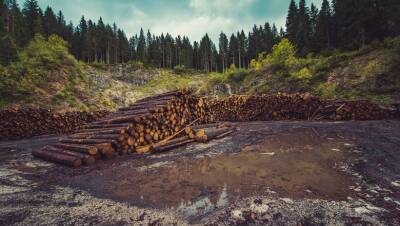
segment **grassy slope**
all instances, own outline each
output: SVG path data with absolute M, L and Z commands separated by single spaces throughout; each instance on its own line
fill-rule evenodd
M 400 100 L 400 38 L 387 40 L 385 43 L 377 43 L 355 52 L 340 53 L 327 57 L 311 57 L 303 59 L 297 59 L 289 66 L 278 66 L 267 61 L 255 68 L 248 70 L 234 70 L 229 73 L 211 75 L 211 85 L 215 87 L 228 85 L 233 92 L 250 94 L 259 93 L 290 92 L 309 92 L 327 98 L 335 98 L 351 100 L 360 99 L 365 99 L 381 103 L 392 103 Z
M 105 109 L 110 110 L 130 104 L 143 97 L 179 88 L 190 87 L 200 94 L 221 96 L 230 93 L 242 93 L 246 94 L 284 92 L 308 92 L 328 98 L 355 99 L 367 99 L 382 103 L 391 103 L 400 99 L 400 38 L 369 46 L 359 51 L 337 54 L 327 57 L 311 57 L 304 59 L 296 59 L 288 66 L 278 66 L 270 62 L 259 60 L 257 66 L 247 70 L 233 69 L 226 73 L 216 73 L 204 74 L 187 70 L 180 71 L 136 68 L 125 65 L 124 73 L 120 72 L 122 66 L 89 65 L 77 62 L 64 53 L 63 58 L 54 60 L 52 56 L 37 62 L 31 62 L 34 57 L 22 58 L 20 62 L 6 68 L 0 67 L 0 75 L 7 79 L 0 80 L 0 85 L 14 85 L 19 87 L 0 95 L 0 107 L 8 106 L 12 104 L 31 105 L 61 110 L 94 110 Z M 7 80 L 23 73 L 30 79 Z M 65 63 L 65 59 L 69 59 L 69 63 Z

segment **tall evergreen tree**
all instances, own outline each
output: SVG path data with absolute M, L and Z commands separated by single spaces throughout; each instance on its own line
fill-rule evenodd
M 139 61 L 144 62 L 146 61 L 146 42 L 144 32 L 142 28 L 140 31 L 139 39 L 138 37 L 137 50 L 137 57 Z
M 318 51 L 322 51 L 323 50 L 332 48 L 332 10 L 328 1 L 329 0 L 323 0 L 320 12 L 319 11 L 318 19 L 315 30 L 315 34 L 314 38 L 316 47 L 314 49 Z
M 307 54 L 309 52 L 310 48 L 310 38 L 311 28 L 309 10 L 306 4 L 305 0 L 300 0 L 299 4 L 299 8 L 297 18 L 297 28 L 296 39 L 295 43 L 299 52 L 300 55 L 303 56 Z
M 42 21 L 42 13 L 40 8 L 39 7 L 37 0 L 26 0 L 22 11 L 24 18 L 24 23 L 26 27 L 25 31 L 26 31 L 25 37 L 24 40 L 24 44 L 28 43 L 34 36 L 36 33 L 43 34 Z
M 286 22 L 286 36 L 292 43 L 296 43 L 296 39 L 298 26 L 298 8 L 295 1 L 293 0 L 291 0 L 289 8 L 287 15 Z
M 5 4 L 4 0 L 0 0 L 0 36 L 6 32 L 6 26 L 5 28 L 6 24 L 7 6 Z
M 53 11 L 51 7 L 47 7 L 44 14 L 43 21 L 43 26 L 44 34 L 47 38 L 48 37 L 52 34 L 55 34 L 57 31 L 57 20 L 56 16 Z
M 228 49 L 228 41 L 229 43 L 227 36 L 222 32 L 221 31 L 219 38 L 219 53 L 221 57 L 222 67 L 222 71 L 226 71 L 227 67 Z

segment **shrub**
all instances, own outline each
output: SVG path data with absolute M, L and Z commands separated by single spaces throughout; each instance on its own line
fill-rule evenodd
M 183 65 L 176 65 L 173 70 L 174 73 L 179 75 L 186 74 L 190 73 L 190 70 L 188 69 Z
M 270 56 L 271 63 L 276 65 L 290 67 L 295 63 L 296 63 L 296 59 L 295 55 L 296 53 L 296 49 L 294 45 L 287 39 L 283 39 L 281 42 L 273 46 L 271 55 Z
M 145 67 L 143 62 L 139 61 L 136 61 L 132 60 L 128 62 L 129 65 L 136 69 L 144 69 Z
M 336 83 L 321 83 L 316 89 L 317 93 L 323 97 L 328 98 L 334 98 L 338 96 L 338 90 L 337 92 L 338 84 Z
M 47 84 L 49 79 L 54 79 L 48 76 L 50 75 L 56 76 L 60 73 L 49 73 L 53 71 L 58 71 L 62 68 L 69 67 L 70 70 L 78 70 L 78 64 L 74 57 L 68 52 L 67 43 L 61 37 L 54 35 L 50 36 L 47 40 L 40 35 L 36 35 L 26 48 L 18 54 L 18 61 L 12 63 L 1 72 L 0 81 L 0 95 L 10 96 L 17 98 L 27 98 L 31 94 L 35 93 L 37 87 L 41 85 Z

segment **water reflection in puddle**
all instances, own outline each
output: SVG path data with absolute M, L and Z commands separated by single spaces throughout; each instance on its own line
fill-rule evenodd
M 108 184 L 101 193 L 110 198 L 126 201 L 138 205 L 157 207 L 169 207 L 177 210 L 185 216 L 199 216 L 211 212 L 240 198 L 253 196 L 270 194 L 271 189 L 283 197 L 298 198 L 320 198 L 336 200 L 344 200 L 351 195 L 349 187 L 352 183 L 349 177 L 339 172 L 334 166 L 339 162 L 351 157 L 350 149 L 354 146 L 354 141 L 344 138 L 332 133 L 328 134 L 312 129 L 304 129 L 300 128 L 274 135 L 269 136 L 255 144 L 245 147 L 239 152 L 210 157 L 206 156 L 199 158 L 182 158 L 165 165 L 160 163 L 158 167 L 148 168 L 140 167 L 140 170 L 121 172 L 111 180 L 106 176 L 97 179 L 96 183 Z
M 225 183 L 222 190 L 216 203 L 214 203 L 211 201 L 209 196 L 200 197 L 192 202 L 191 201 L 187 202 L 183 201 L 181 203 L 177 209 L 179 213 L 183 214 L 185 216 L 189 216 L 189 217 L 193 216 L 204 215 L 211 212 L 217 208 L 221 208 L 225 206 L 229 203 L 228 198 L 227 187 Z

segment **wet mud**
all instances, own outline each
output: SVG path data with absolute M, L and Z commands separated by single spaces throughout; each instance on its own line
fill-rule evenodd
M 238 130 L 226 138 L 203 144 L 193 144 L 157 155 L 130 156 L 102 162 L 94 166 L 72 169 L 44 163 L 29 156 L 29 142 L 0 144 L 0 153 L 4 158 L 0 161 L 3 165 L 0 169 L 0 180 L 3 184 L 0 188 L 0 206 L 4 208 L 1 214 L 9 223 L 13 223 L 13 212 L 17 224 L 44 218 L 50 222 L 61 223 L 105 223 L 104 213 L 108 208 L 107 222 L 120 224 L 153 223 L 203 224 L 210 223 L 227 225 L 304 224 L 326 224 L 330 225 L 357 224 L 397 224 L 400 220 L 400 167 L 396 162 L 400 161 L 399 148 L 400 121 L 372 121 L 368 122 L 265 122 L 237 123 Z M 57 219 L 57 215 L 69 208 L 74 208 L 74 218 Z M 38 205 L 54 215 L 32 215 L 31 208 Z M 31 144 L 52 143 L 54 139 L 35 141 Z M 21 193 L 20 200 L 11 197 Z M 112 211 L 117 205 L 121 213 Z M 28 203 L 24 207 L 18 203 Z M 88 207 L 91 214 L 87 215 Z

